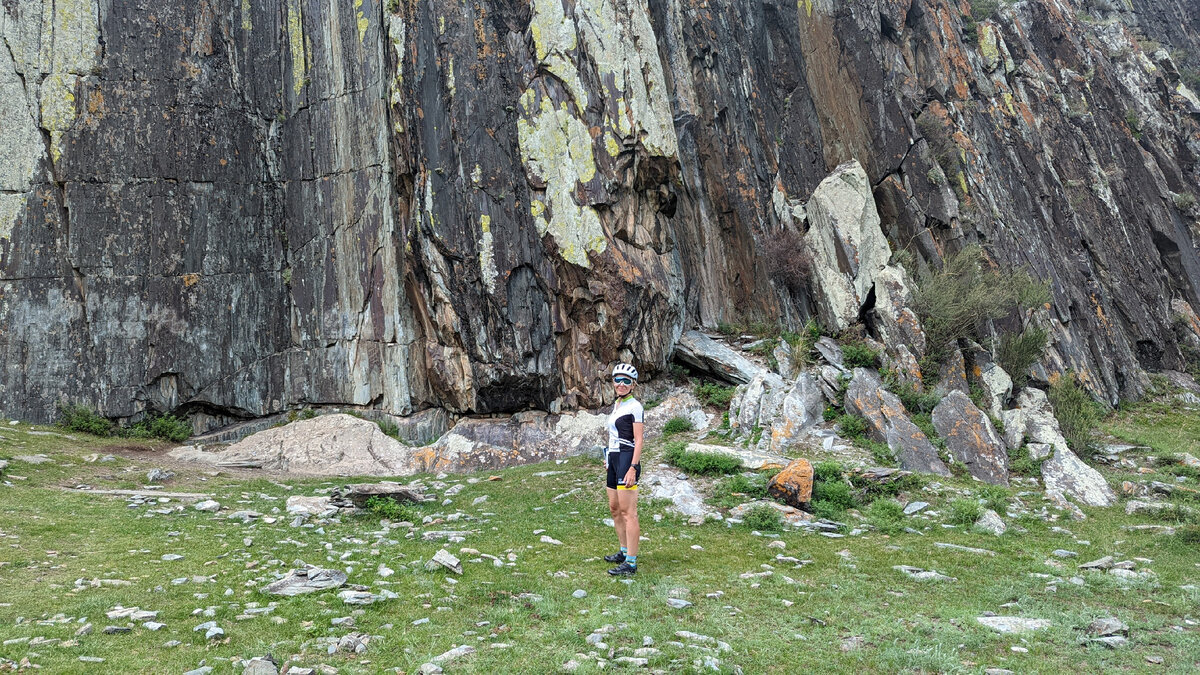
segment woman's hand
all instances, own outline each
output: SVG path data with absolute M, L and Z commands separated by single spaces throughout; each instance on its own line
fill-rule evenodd
M 631 467 L 627 472 L 624 478 L 624 483 L 625 487 L 630 488 L 634 486 L 636 482 L 636 474 L 635 469 Z

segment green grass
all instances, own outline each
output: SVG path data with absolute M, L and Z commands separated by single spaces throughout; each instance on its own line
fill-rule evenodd
M 783 528 L 783 523 L 779 511 L 767 505 L 760 504 L 750 508 L 742 520 L 742 524 L 745 528 L 762 532 L 780 532 Z
M 848 368 L 877 368 L 880 360 L 880 353 L 863 342 L 857 341 L 849 341 L 842 343 L 841 348 L 843 353 L 844 365 Z
M 66 404 L 58 406 L 58 426 L 64 430 L 85 433 L 100 437 L 118 437 L 140 439 L 149 439 L 153 438 L 177 442 L 184 441 L 192 435 L 193 431 L 191 424 L 184 419 L 168 414 L 151 414 L 145 419 L 129 427 L 121 427 L 87 407 L 73 404 Z
M 1060 426 L 1063 436 L 1072 450 L 1080 454 L 1089 454 L 1094 434 L 1103 415 L 1100 405 L 1078 383 L 1073 373 L 1068 373 L 1051 384 L 1048 397 Z
M 724 508 L 731 508 L 746 502 L 768 498 L 767 487 L 769 479 L 766 474 L 758 473 L 749 476 L 742 474 L 736 474 L 720 479 L 713 487 L 711 503 Z
M 955 499 L 949 503 L 949 522 L 956 525 L 965 526 L 973 525 L 983 513 L 983 508 L 976 500 L 962 499 Z
M 704 382 L 696 385 L 695 390 L 695 394 L 702 403 L 720 408 L 727 408 L 736 392 L 736 387 L 722 385 L 712 382 Z
M 894 535 L 904 531 L 905 524 L 904 519 L 903 506 L 897 501 L 893 499 L 882 499 L 871 502 L 865 514 L 869 523 L 876 527 L 879 531 L 885 534 Z
M 1174 537 L 1122 528 L 1147 521 L 1119 509 L 1085 509 L 1087 521 L 1019 519 L 1022 535 L 987 539 L 967 528 L 945 530 L 938 519 L 900 518 L 926 536 L 894 530 L 896 505 L 880 498 L 862 511 L 878 530 L 834 540 L 800 530 L 770 529 L 787 547 L 782 552 L 746 528 L 715 521 L 693 527 L 644 496 L 641 507 L 643 534 L 638 574 L 629 585 L 609 577 L 600 556 L 615 549 L 598 462 L 583 459 L 444 477 L 442 484 L 463 486 L 447 507 L 439 499 L 420 507 L 431 523 L 386 531 L 376 515 L 337 518 L 294 529 L 283 510 L 287 496 L 314 494 L 357 479 L 295 478 L 177 466 L 171 490 L 209 493 L 226 507 L 216 516 L 188 509 L 164 515 L 129 507 L 123 498 L 62 490 L 85 482 L 99 488 L 135 488 L 160 458 L 150 445 L 124 439 L 80 439 L 33 435 L 21 424 L 0 435 L 0 457 L 45 453 L 55 462 L 37 465 L 12 460 L 0 496 L 0 659 L 33 661 L 45 672 L 183 673 L 206 661 L 218 673 L 241 672 L 230 660 L 270 654 L 300 666 L 331 665 L 343 673 L 408 672 L 457 645 L 472 644 L 478 651 L 453 663 L 450 672 L 551 672 L 595 648 L 585 638 L 606 623 L 617 629 L 604 639 L 615 656 L 630 655 L 648 635 L 662 652 L 649 666 L 668 672 L 696 672 L 697 649 L 669 645 L 685 630 L 727 641 L 733 650 L 718 655 L 724 672 L 980 672 L 990 666 L 1020 672 L 1190 672 L 1200 660 L 1200 635 L 1194 626 L 1200 594 L 1179 587 L 1196 583 L 1197 526 L 1180 526 Z M 350 570 L 350 582 L 401 596 L 360 608 L 344 605 L 332 591 L 293 598 L 268 598 L 257 589 L 298 560 Z M 1154 582 L 1127 585 L 1106 574 L 1086 574 L 1083 587 L 1062 583 L 1051 593 L 1044 578 L 1076 575 L 1075 563 L 1111 554 L 1153 560 Z M 1086 624 L 1099 616 L 1117 616 L 1134 629 L 1129 647 L 1118 651 L 1079 645 Z M 105 635 L 106 612 L 119 605 L 155 610 L 166 626 L 156 633 L 137 626 L 130 635 Z M 1049 619 L 1052 627 L 1031 636 L 998 636 L 974 621 L 984 611 Z M 464 542 L 446 545 L 463 560 L 463 575 L 423 567 L 444 542 L 424 540 L 423 532 L 447 529 L 470 531 Z M 328 654 L 313 641 L 355 631 L 377 636 L 364 655 Z M 952 494 L 978 484 L 936 477 L 943 491 L 920 493 L 948 518 Z M 936 570 L 959 580 L 945 585 L 911 581 L 891 569 L 900 563 Z M 206 620 L 217 620 L 229 639 L 209 644 L 191 629 Z M 254 509 L 277 521 L 244 524 L 222 517 L 235 509 Z M 248 603 L 278 603 L 267 617 L 237 620 Z M 998 554 L 990 558 L 937 547 L 936 542 L 989 548 Z M 840 481 L 840 466 L 816 461 L 818 483 Z M 1081 557 L 1056 568 L 1049 552 L 1059 547 L 1079 551 Z M 664 444 L 651 438 L 643 464 L 651 472 Z M 685 610 L 669 609 L 664 600 L 683 593 L 695 605 Z M 79 645 L 1 643 L 40 636 Z M 847 485 L 845 519 L 853 528 L 857 503 Z M 813 561 L 798 570 L 775 559 L 782 554 Z M 74 638 L 81 616 L 96 627 L 91 635 Z M 353 615 L 355 628 L 333 627 L 330 619 Z M 843 652 L 842 641 L 861 636 L 862 648 Z M 129 586 L 89 585 L 92 579 L 117 579 Z M 501 568 L 463 548 L 499 556 Z M 539 542 L 538 529 L 563 542 L 560 546 Z M 88 462 L 87 456 L 112 452 L 113 462 Z M 105 658 L 99 666 L 79 662 L 79 655 Z M 772 576 L 740 577 L 771 565 Z M 579 672 L 598 672 L 596 661 L 583 661 Z M 376 572 L 382 563 L 396 572 L 385 579 Z M 41 625 L 59 613 L 71 622 Z M 1147 656 L 1163 657 L 1163 666 L 1148 666 Z M 181 553 L 183 560 L 162 561 L 164 553 Z M 214 617 L 192 616 L 211 606 Z M 438 478 L 414 476 L 431 486 Z
M 732 456 L 708 452 L 690 451 L 686 449 L 687 445 L 686 441 L 673 441 L 665 447 L 664 458 L 667 462 L 686 472 L 701 475 L 719 475 L 736 473 L 742 470 L 741 461 Z
M 836 421 L 841 434 L 847 438 L 852 439 L 860 439 L 865 436 L 867 429 L 867 422 L 863 417 L 847 413 L 839 416 Z
M 665 424 L 662 432 L 664 436 L 668 436 L 693 430 L 693 425 L 691 421 L 684 417 L 674 417 Z

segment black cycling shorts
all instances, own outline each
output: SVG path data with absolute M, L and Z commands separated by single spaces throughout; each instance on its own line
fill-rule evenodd
M 625 487 L 624 478 L 631 465 L 633 457 L 633 450 L 613 452 L 607 454 L 608 465 L 606 486 L 610 489 L 625 490 L 637 490 L 637 482 L 640 478 L 640 463 L 632 465 L 635 471 L 635 484 L 631 487 Z

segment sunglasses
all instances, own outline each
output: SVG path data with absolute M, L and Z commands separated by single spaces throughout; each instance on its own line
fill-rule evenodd
M 634 382 L 632 379 L 625 377 L 614 377 L 613 380 L 614 384 L 630 385 Z

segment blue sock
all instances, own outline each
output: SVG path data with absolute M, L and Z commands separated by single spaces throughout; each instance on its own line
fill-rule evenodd
M 637 567 L 637 555 L 628 555 L 627 553 L 625 561 L 627 563 L 632 567 Z
M 625 546 L 621 546 L 620 549 L 620 553 L 623 555 L 627 555 L 627 547 Z

